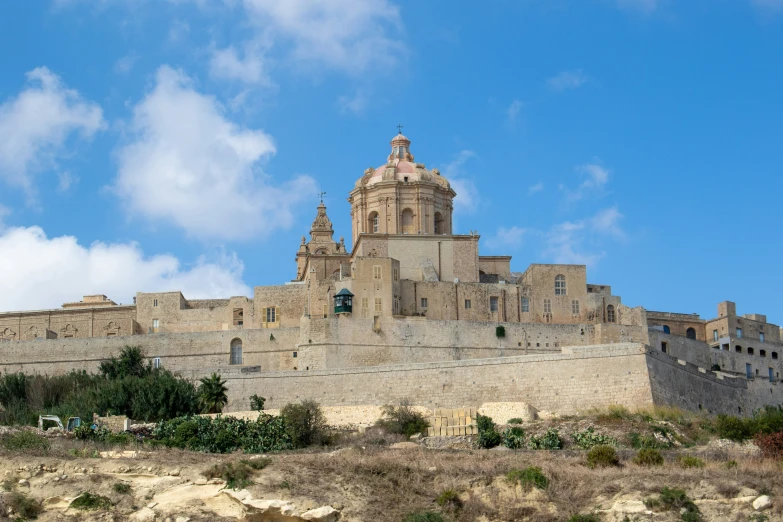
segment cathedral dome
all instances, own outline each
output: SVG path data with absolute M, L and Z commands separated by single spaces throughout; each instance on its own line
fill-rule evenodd
M 365 171 L 365 175 L 357 182 L 356 187 L 374 185 L 382 182 L 395 181 L 405 183 L 427 181 L 436 183 L 446 189 L 450 189 L 450 185 L 446 179 L 440 175 L 438 169 L 428 170 L 424 164 L 416 163 L 410 149 L 411 141 L 405 136 L 400 133 L 393 138 L 390 143 L 392 148 L 391 154 L 387 157 L 387 163 L 376 168 L 370 168 Z

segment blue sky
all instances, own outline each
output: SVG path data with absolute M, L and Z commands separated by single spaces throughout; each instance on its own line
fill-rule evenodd
M 767 313 L 771 322 L 783 323 L 777 296 L 783 287 L 779 269 L 783 146 L 783 0 L 545 0 L 472 2 L 367 0 L 34 0 L 3 3 L 0 13 L 0 215 L 0 309 L 48 308 L 97 292 L 128 303 L 136 291 L 182 290 L 190 298 L 251 294 L 252 286 L 284 283 L 295 276 L 294 252 L 314 217 L 321 186 L 337 236 L 351 237 L 347 194 L 366 167 L 383 164 L 398 123 L 403 124 L 417 160 L 441 170 L 457 188 L 456 233 L 480 232 L 482 254 L 513 254 L 512 269 L 522 271 L 531 263 L 586 263 L 590 283 L 610 284 L 629 306 L 715 316 L 718 301 L 736 300 L 739 313 Z

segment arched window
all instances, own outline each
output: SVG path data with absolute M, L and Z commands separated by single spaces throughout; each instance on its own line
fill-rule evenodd
M 778 358 L 778 353 L 773 351 L 771 354 L 772 359 L 777 360 Z
M 686 337 L 690 339 L 696 339 L 696 333 L 695 329 L 691 327 L 692 328 L 688 328 L 686 332 Z
M 243 363 L 242 348 L 242 340 L 237 338 L 231 341 L 230 348 L 230 365 L 240 365 Z
M 750 355 L 754 355 L 754 349 L 752 347 L 748 347 L 747 350 L 747 354 Z
M 664 325 L 663 328 L 664 333 L 666 334 L 670 334 L 670 327 L 668 325 Z
M 742 346 L 738 345 L 736 345 L 735 348 L 735 352 L 740 353 L 742 353 Z
M 760 357 L 766 357 L 766 350 L 761 349 L 759 353 Z
M 443 220 L 442 215 L 440 212 L 436 212 L 434 218 L 434 234 L 438 235 L 440 234 L 444 234 L 445 232 L 443 229 Z
M 414 224 L 414 218 L 413 211 L 409 208 L 407 208 L 402 211 L 401 218 L 402 230 L 403 234 L 415 234 L 416 232 Z
M 615 321 L 615 309 L 613 305 L 608 305 L 607 308 L 607 322 L 614 323 Z
M 564 275 L 557 275 L 555 279 L 555 295 L 566 295 L 566 280 Z
M 380 225 L 379 214 L 376 212 L 371 212 L 368 218 L 368 228 L 371 233 L 380 233 Z

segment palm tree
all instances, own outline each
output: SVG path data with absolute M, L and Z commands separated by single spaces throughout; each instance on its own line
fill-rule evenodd
M 228 389 L 225 385 L 226 381 L 221 381 L 220 375 L 213 373 L 211 376 L 200 379 L 201 384 L 198 389 L 198 394 L 199 402 L 201 407 L 202 413 L 221 413 L 223 408 L 228 403 L 228 398 L 226 393 Z

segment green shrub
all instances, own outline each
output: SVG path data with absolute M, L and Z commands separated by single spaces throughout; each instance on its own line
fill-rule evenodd
M 727 439 L 738 442 L 742 442 L 751 438 L 755 432 L 755 428 L 753 419 L 746 419 L 724 415 L 719 415 L 715 423 L 715 430 L 720 438 Z
M 211 453 L 229 453 L 239 450 L 249 453 L 262 453 L 270 451 L 278 451 L 292 448 L 292 442 L 285 421 L 282 417 L 275 417 L 261 413 L 256 421 L 220 416 L 216 418 L 204 417 L 181 417 L 167 421 L 159 422 L 152 431 L 152 438 L 159 443 L 171 447 Z
M 507 421 L 507 424 L 523 424 L 523 419 L 521 418 L 512 418 Z
M 697 457 L 687 455 L 679 456 L 677 460 L 681 467 L 686 468 L 701 468 L 705 467 L 705 462 L 701 459 Z
M 499 324 L 496 328 L 496 337 L 501 338 L 505 338 L 506 334 L 505 327 Z
M 118 482 L 113 485 L 113 489 L 115 493 L 122 494 L 130 494 L 131 488 L 129 484 L 121 482 Z
M 596 433 L 593 427 L 589 427 L 581 431 L 575 431 L 572 433 L 572 437 L 576 445 L 582 449 L 588 450 L 596 446 L 617 446 L 617 440 L 613 437 L 598 433 Z
M 630 413 L 628 409 L 624 406 L 620 405 L 610 405 L 607 409 L 607 416 L 614 419 L 626 419 L 630 417 Z
M 447 509 L 454 510 L 458 510 L 462 509 L 463 505 L 462 501 L 459 497 L 456 491 L 452 489 L 447 489 L 440 494 L 436 499 L 436 503 L 441 507 Z
M 593 514 L 575 514 L 568 519 L 568 522 L 601 522 L 601 519 L 597 515 Z
M 253 484 L 252 477 L 255 471 L 262 469 L 269 463 L 267 458 L 267 462 L 261 461 L 261 462 L 242 459 L 241 461 L 225 463 L 215 464 L 201 474 L 208 479 L 218 478 L 226 481 L 226 487 L 235 490 L 241 490 Z
M 726 462 L 725 465 L 727 469 L 736 469 L 738 466 L 738 464 L 736 460 L 730 460 Z
M 519 427 L 508 427 L 503 433 L 502 437 L 504 446 L 510 449 L 520 449 L 525 447 L 525 431 Z
M 446 522 L 446 519 L 441 515 L 435 512 L 429 511 L 422 511 L 424 512 L 409 513 L 403 520 L 403 522 Z
M 664 459 L 658 450 L 650 448 L 641 448 L 633 460 L 634 463 L 641 466 L 659 466 L 664 464 Z
M 658 440 L 654 436 L 646 434 L 640 434 L 636 432 L 630 432 L 628 435 L 630 446 L 635 449 L 667 449 L 671 447 L 671 443 Z
M 40 502 L 21 493 L 13 492 L 6 496 L 5 502 L 22 520 L 35 519 L 43 512 L 43 506 Z
M 118 358 L 113 356 L 109 359 L 101 362 L 99 368 L 100 373 L 106 378 L 112 380 L 117 380 L 129 377 L 145 377 L 151 374 L 153 370 L 150 362 L 145 363 L 145 355 L 139 347 L 131 346 L 125 346 L 121 350 Z
M 95 494 L 85 492 L 72 501 L 70 505 L 71 508 L 82 510 L 106 510 L 114 506 L 109 498 Z
M 257 411 L 263 411 L 264 409 L 266 399 L 255 394 L 250 397 L 250 406 L 252 410 Z
M 529 467 L 522 470 L 513 469 L 506 474 L 506 479 L 512 483 L 521 485 L 527 489 L 535 488 L 543 490 L 547 488 L 549 484 L 549 480 L 543 473 L 541 467 Z
M 531 449 L 542 450 L 557 450 L 562 449 L 562 442 L 558 430 L 554 428 L 550 428 L 543 436 L 539 437 L 535 436 L 531 436 L 528 443 L 528 447 Z
M 382 418 L 376 422 L 376 426 L 389 433 L 400 434 L 410 437 L 418 433 L 425 434 L 429 424 L 423 414 L 415 410 L 407 400 L 403 400 L 399 406 L 386 405 L 382 409 Z
M 494 422 L 490 417 L 479 414 L 477 414 L 476 420 L 477 424 L 478 436 L 476 440 L 476 445 L 480 448 L 487 449 L 498 446 L 502 440 L 501 434 L 497 432 Z
M 587 456 L 587 465 L 592 468 L 599 467 L 607 467 L 618 466 L 620 463 L 615 448 L 611 446 L 602 446 L 596 446 L 589 450 Z
M 17 433 L 0 437 L 0 445 L 7 450 L 12 451 L 22 451 L 45 452 L 50 448 L 50 443 L 46 438 L 35 433 L 27 431 L 22 431 Z
M 644 503 L 650 509 L 658 511 L 672 511 L 681 513 L 681 520 L 684 522 L 700 522 L 702 519 L 699 509 L 695 504 L 682 489 L 664 487 L 661 491 L 658 499 L 645 499 Z
M 289 403 L 282 409 L 280 415 L 284 421 L 291 440 L 295 448 L 301 448 L 316 444 L 320 444 L 324 442 L 326 438 L 326 422 L 320 406 L 317 402 L 310 400 L 304 400 L 299 403 Z

